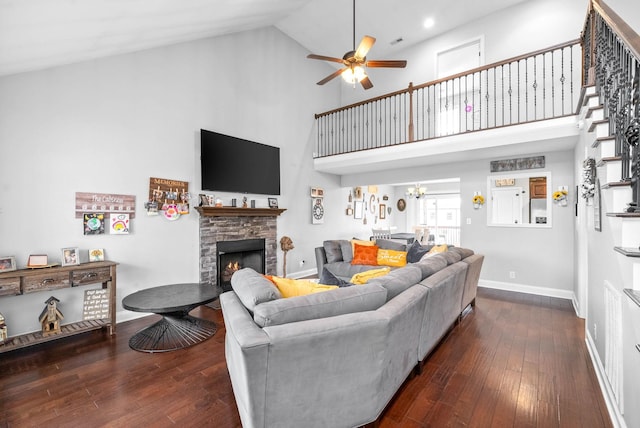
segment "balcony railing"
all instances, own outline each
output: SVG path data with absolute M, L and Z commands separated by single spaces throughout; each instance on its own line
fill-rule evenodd
M 314 157 L 317 158 L 390 146 L 452 135 L 561 117 L 575 114 L 581 89 L 582 51 L 578 39 L 569 42 L 416 86 L 410 83 L 406 89 L 316 115 L 317 127 L 317 144 Z

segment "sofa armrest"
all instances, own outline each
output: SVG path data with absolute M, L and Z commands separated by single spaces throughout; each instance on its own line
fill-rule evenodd
M 226 332 L 225 339 L 225 356 L 235 398 L 243 426 L 264 426 L 265 391 L 267 379 L 267 370 L 269 339 L 265 332 L 255 324 L 249 312 L 242 303 L 235 292 L 231 291 L 220 294 L 220 301 L 223 313 Z
M 317 272 L 318 276 L 320 277 L 325 264 L 327 263 L 326 253 L 323 247 L 316 247 L 315 250 L 315 256 L 316 260 Z

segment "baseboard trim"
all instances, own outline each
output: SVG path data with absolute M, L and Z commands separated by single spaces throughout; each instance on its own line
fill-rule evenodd
M 536 295 L 559 298 L 566 299 L 574 301 L 576 298 L 574 292 L 571 290 L 563 290 L 529 285 L 496 281 L 486 280 L 479 279 L 478 286 L 488 288 L 532 294 Z
M 585 328 L 585 341 L 588 352 L 595 370 L 596 375 L 601 390 L 613 425 L 617 428 L 626 428 L 627 426 L 621 413 L 615 403 L 615 399 L 612 391 L 606 379 L 605 370 L 597 352 L 596 346 L 591 336 L 588 328 Z
M 290 278 L 294 279 L 298 279 L 317 275 L 317 269 L 315 268 L 311 268 L 313 269 L 309 269 L 288 274 L 287 276 Z

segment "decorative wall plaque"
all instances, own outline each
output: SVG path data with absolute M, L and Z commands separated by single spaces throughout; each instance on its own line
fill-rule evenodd
M 498 172 L 519 170 L 543 168 L 545 167 L 545 156 L 538 156 L 534 157 L 520 158 L 490 161 L 490 172 Z

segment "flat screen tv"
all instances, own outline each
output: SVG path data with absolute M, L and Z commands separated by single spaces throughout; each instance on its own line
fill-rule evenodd
M 280 195 L 280 165 L 279 148 L 239 138 L 201 129 L 201 158 L 202 190 L 247 193 L 269 195 Z

